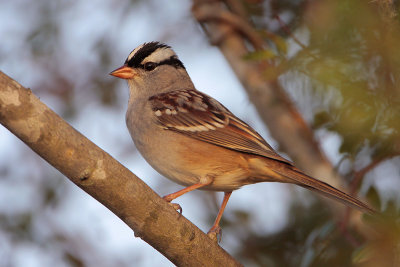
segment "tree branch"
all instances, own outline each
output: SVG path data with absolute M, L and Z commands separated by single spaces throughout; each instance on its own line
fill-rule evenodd
M 0 123 L 2 124 L 44 159 L 67 177 L 74 183 L 104 205 L 128 225 L 135 232 L 135 236 L 139 237 L 152 246 L 169 259 L 173 263 L 180 266 L 242 266 L 199 229 L 178 213 L 143 182 L 126 168 L 94 144 L 73 128 L 38 99 L 30 90 L 25 88 L 0 71 Z

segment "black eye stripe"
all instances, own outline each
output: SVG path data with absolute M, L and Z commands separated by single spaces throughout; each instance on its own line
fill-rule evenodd
M 175 56 L 171 56 L 169 59 L 162 61 L 157 65 L 170 65 L 175 67 L 176 68 L 181 68 L 185 69 L 185 68 L 182 62 Z
M 170 58 L 162 61 L 156 64 L 156 66 L 164 65 L 168 65 L 172 66 L 176 68 L 181 68 L 185 69 L 185 68 L 182 62 L 175 56 L 171 56 Z M 138 67 L 145 69 L 145 65 L 144 64 L 140 64 Z

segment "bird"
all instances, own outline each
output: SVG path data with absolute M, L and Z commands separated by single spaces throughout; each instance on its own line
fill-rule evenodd
M 140 45 L 129 54 L 124 64 L 110 73 L 110 75 L 126 80 L 129 88 L 129 97 L 126 118 L 127 127 L 137 149 L 148 163 L 163 176 L 186 187 L 182 190 L 163 196 L 164 200 L 170 203 L 179 196 L 197 189 L 224 192 L 224 197 L 216 219 L 208 232 L 209 236 L 217 236 L 222 232 L 219 224 L 228 201 L 233 191 L 247 185 L 262 182 L 278 182 L 298 185 L 339 201 L 362 212 L 372 214 L 375 210 L 358 199 L 306 174 L 276 152 L 253 128 L 237 117 L 218 101 L 197 89 L 188 74 L 184 65 L 170 46 L 160 42 L 153 41 Z M 179 204 L 175 208 L 180 208 Z

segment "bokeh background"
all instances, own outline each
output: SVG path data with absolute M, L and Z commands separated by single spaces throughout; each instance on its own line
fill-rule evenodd
M 271 1 L 243 0 L 237 2 L 243 5 L 252 23 L 258 30 L 267 32 L 271 49 L 249 55 L 245 60 L 273 60 L 279 70 L 279 80 L 314 131 L 316 139 L 327 156 L 355 193 L 366 198 L 389 217 L 383 222 L 375 223 L 375 229 L 383 228 L 387 230 L 379 239 L 346 226 L 346 219 L 334 218 L 328 207 L 314 194 L 293 186 L 273 183 L 247 186 L 234 193 L 223 218 L 222 246 L 246 266 L 337 266 L 363 265 L 369 256 L 382 250 L 399 251 L 399 229 L 398 210 L 400 186 L 399 132 L 400 128 L 400 54 L 399 5 L 390 1 L 367 2 L 363 1 Z M 0 70 L 31 90 L 45 103 L 83 134 L 130 169 L 162 196 L 182 188 L 157 174 L 137 153 L 125 125 L 128 91 L 125 83 L 108 75 L 110 71 L 122 65 L 129 52 L 144 42 L 156 40 L 171 45 L 184 63 L 197 88 L 218 99 L 235 114 L 255 128 L 274 147 L 279 149 L 278 144 L 272 139 L 234 74 L 218 49 L 212 46 L 191 13 L 191 2 L 182 0 L 168 1 L 147 0 L 137 1 L 54 1 L 0 0 Z M 166 258 L 141 240 L 116 216 L 69 181 L 0 125 L 0 266 L 173 266 Z M 216 216 L 223 195 L 200 191 L 181 196 L 177 201 L 182 207 L 184 216 L 206 232 Z M 353 181 L 361 169 L 365 171 L 358 184 Z

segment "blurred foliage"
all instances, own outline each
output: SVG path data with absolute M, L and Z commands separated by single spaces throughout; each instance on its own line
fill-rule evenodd
M 353 252 L 353 257 L 352 257 L 354 265 L 366 267 L 385 266 L 399 266 L 400 260 L 400 213 L 394 202 L 390 202 L 380 217 L 369 217 L 367 223 L 373 230 L 369 231 L 370 236 L 367 242 L 361 247 Z
M 341 152 L 355 159 L 364 146 L 369 146 L 372 150 L 371 158 L 399 155 L 400 149 L 399 138 L 400 126 L 400 49 L 400 25 L 394 4 L 390 5 L 391 1 L 378 1 L 370 2 L 359 0 L 351 1 L 343 0 L 339 1 L 327 0 L 325 1 L 278 1 L 264 2 L 263 11 L 260 11 L 260 0 L 255 4 L 250 1 L 244 1 L 257 28 L 273 30 L 262 32 L 262 36 L 270 43 L 270 47 L 263 50 L 250 53 L 245 59 L 260 61 L 274 59 L 277 68 L 270 68 L 265 71 L 267 79 L 289 71 L 301 73 L 310 79 L 312 85 L 311 90 L 317 95 L 325 95 L 329 103 L 314 113 L 314 129 L 325 128 L 342 136 Z M 290 58 L 285 56 L 287 49 L 279 35 L 294 36 L 297 28 L 307 29 L 309 38 L 305 43 L 295 40 L 302 49 Z M 289 14 L 290 19 L 283 23 L 280 16 Z M 330 97 L 331 91 L 335 91 L 335 97 Z M 266 13 L 270 16 L 269 20 L 265 19 Z M 255 6 L 257 11 L 252 12 Z M 277 28 L 272 26 L 278 24 Z
M 400 236 L 400 211 L 391 200 L 381 214 L 374 216 L 364 214 L 361 218 L 366 227 L 360 235 L 360 230 L 348 224 L 346 217 L 334 218 L 323 202 L 314 200 L 311 206 L 304 206 L 299 202 L 293 203 L 289 212 L 289 222 L 278 232 L 267 234 L 261 234 L 251 227 L 252 219 L 246 210 L 234 210 L 234 215 L 223 217 L 222 226 L 225 232 L 235 233 L 239 238 L 240 248 L 233 255 L 247 266 L 358 266 L 362 267 L 389 266 L 398 266 L 399 262 Z M 372 186 L 368 194 L 368 198 L 375 199 L 375 206 L 380 204 L 375 190 Z
M 350 176 L 363 168 L 370 170 L 384 161 L 400 154 L 400 35 L 399 4 L 392 1 L 326 0 L 322 1 L 263 1 L 263 11 L 252 12 L 252 8 L 246 7 L 258 29 L 265 29 L 260 33 L 270 46 L 264 50 L 252 52 L 245 59 L 259 62 L 268 61 L 264 73 L 266 80 L 275 79 L 280 75 L 291 72 L 309 81 L 310 88 L 305 88 L 314 100 L 313 120 L 312 124 L 314 129 L 326 129 L 340 136 L 341 140 L 339 152 L 353 163 Z M 369 230 L 362 236 L 352 229 L 342 229 L 334 224 L 329 214 L 320 213 L 323 207 L 316 204 L 309 208 L 294 205 L 290 213 L 291 222 L 280 232 L 266 236 L 260 236 L 256 233 L 251 233 L 242 240 L 244 247 L 238 255 L 255 266 L 398 266 L 400 262 L 400 213 L 397 200 L 380 194 L 373 185 L 367 193 L 367 198 L 378 210 L 384 207 L 383 215 L 375 217 L 364 216 L 364 220 Z M 284 36 L 292 40 L 297 51 L 294 55 L 288 56 L 286 47 L 281 43 Z M 252 5 L 260 8 L 260 2 L 245 1 L 247 6 Z M 297 30 L 300 36 L 306 31 L 307 38 L 296 39 Z M 352 186 L 354 191 L 360 188 L 356 181 Z M 342 218 L 341 224 L 347 225 L 346 219 Z M 395 174 L 400 174 L 398 166 Z
M 307 50 L 303 50 L 290 60 L 292 68 L 307 75 L 313 80 L 313 89 L 321 94 L 325 91 L 334 90 L 340 96 L 331 100 L 329 106 L 316 113 L 314 119 L 314 127 L 319 128 L 323 127 L 339 134 L 342 138 L 341 152 L 356 158 L 363 147 L 368 146 L 372 149 L 371 158 L 386 157 L 390 155 L 398 155 L 400 150 L 399 138 L 400 128 L 400 50 L 400 25 L 397 19 L 388 20 L 382 13 L 378 12 L 378 1 L 374 3 L 363 1 L 324 1 L 313 3 L 305 16 L 305 22 L 310 32 L 310 38 Z
M 307 208 L 298 204 L 294 204 L 290 211 L 290 220 L 287 226 L 279 232 L 271 235 L 266 236 L 260 235 L 256 232 L 251 232 L 242 239 L 244 249 L 239 252 L 239 257 L 251 262 L 257 266 L 321 266 L 321 264 L 332 266 L 344 266 L 348 265 L 350 259 L 351 247 L 342 236 L 338 235 L 335 226 L 330 219 L 330 214 L 321 203 L 316 202 L 313 206 Z M 339 246 L 344 249 L 338 249 Z

